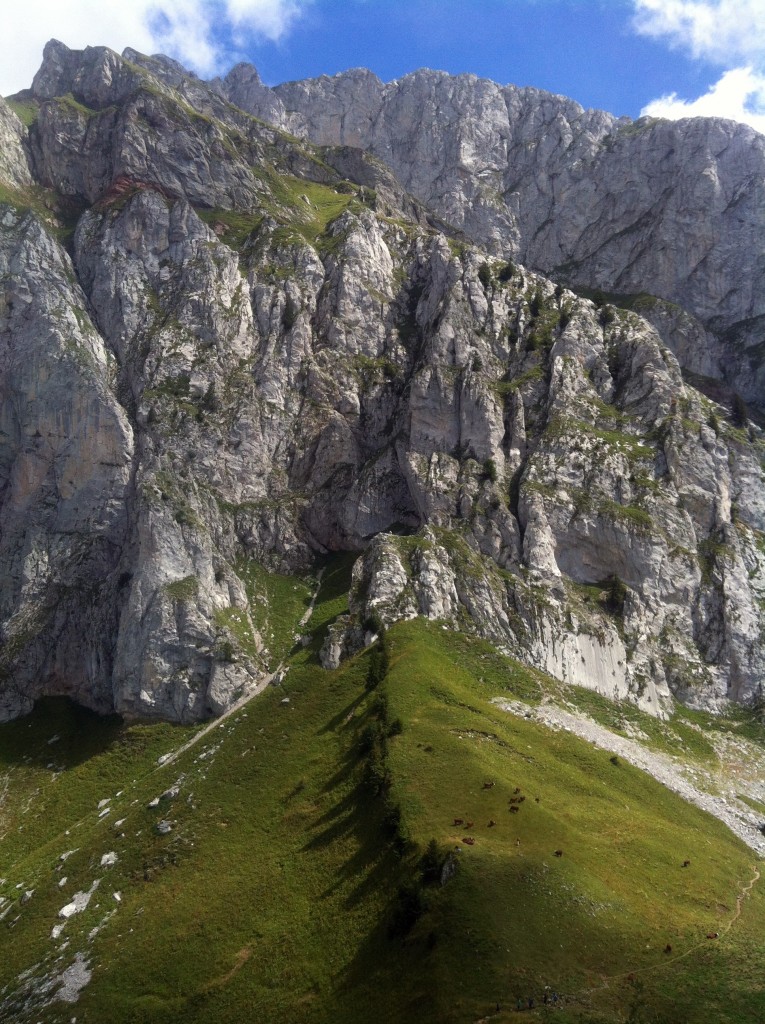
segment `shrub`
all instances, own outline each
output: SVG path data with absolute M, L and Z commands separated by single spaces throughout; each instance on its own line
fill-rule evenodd
M 623 581 L 615 574 L 609 578 L 607 596 L 605 600 L 605 606 L 607 610 L 613 614 L 622 615 L 627 594 L 627 588 Z
M 387 674 L 389 665 L 387 646 L 384 630 L 380 635 L 377 644 L 372 648 L 369 659 L 368 669 L 366 683 L 366 688 L 370 690 L 376 688 L 383 680 Z
M 499 283 L 507 283 L 514 277 L 516 270 L 514 263 L 512 261 L 508 261 L 499 271 L 498 276 Z
M 600 309 L 598 318 L 602 327 L 606 327 L 613 323 L 615 319 L 615 311 L 613 307 L 609 305 L 605 305 Z
M 485 262 L 479 266 L 478 275 L 479 279 L 484 289 L 488 289 L 491 285 L 491 271 L 489 265 Z
M 489 458 L 484 463 L 483 472 L 484 470 L 484 475 L 491 483 L 495 483 L 497 480 L 497 470 L 496 465 L 493 459 Z
M 747 426 L 748 422 L 748 412 L 746 404 L 742 397 L 737 393 L 733 395 L 732 408 L 732 422 L 737 427 L 743 428 Z

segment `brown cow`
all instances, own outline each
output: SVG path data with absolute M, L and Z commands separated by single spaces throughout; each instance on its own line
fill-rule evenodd
M 466 829 L 470 829 L 474 827 L 474 822 L 472 821 L 468 821 L 464 824 Z
M 666 954 L 670 954 L 672 952 L 672 948 L 671 944 L 668 943 L 665 947 L 664 951 L 665 953 Z
M 483 789 L 490 789 L 494 787 L 495 784 L 492 780 L 492 782 L 484 782 L 483 785 Z
M 471 846 L 475 844 L 475 839 L 472 837 L 463 837 L 462 842 L 467 845 Z
M 513 794 L 517 794 L 521 792 L 521 788 L 520 787 L 516 787 L 513 792 L 515 793 Z
M 685 868 L 689 867 L 691 863 L 691 861 L 687 859 L 686 859 L 683 863 L 682 867 Z
M 559 850 L 554 851 L 554 855 L 557 857 L 562 857 L 563 855 L 563 851 L 559 849 Z
M 710 939 L 716 939 L 720 936 L 718 932 L 713 932 L 715 933 L 707 933 L 707 938 Z
M 462 825 L 464 823 L 464 819 L 460 818 L 454 818 L 453 822 L 454 826 Z
M 491 819 L 488 824 L 488 827 L 494 827 L 496 824 L 495 820 L 493 819 Z
M 514 805 L 509 808 L 511 814 L 512 813 L 518 813 L 519 811 L 519 807 Z

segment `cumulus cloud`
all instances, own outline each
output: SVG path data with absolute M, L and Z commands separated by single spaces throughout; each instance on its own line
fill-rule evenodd
M 667 41 L 673 48 L 684 50 L 693 57 L 730 68 L 701 97 L 689 100 L 678 97 L 677 92 L 662 96 L 645 106 L 640 113 L 674 119 L 693 116 L 719 116 L 746 123 L 765 134 L 765 4 L 762 0 L 633 0 L 635 13 L 633 25 L 640 34 Z
M 0 68 L 0 94 L 7 95 L 29 86 L 40 63 L 43 45 L 53 36 L 74 49 L 89 45 L 105 45 L 119 51 L 129 46 L 146 53 L 163 52 L 173 56 L 201 75 L 211 75 L 230 62 L 230 55 L 221 37 L 233 36 L 240 47 L 253 39 L 277 41 L 287 34 L 311 0 L 125 0 L 118 2 L 99 0 L 25 0 L 4 11 L 4 35 L 7 45 Z
M 635 10 L 634 25 L 639 33 L 655 38 L 666 39 L 672 46 L 685 50 L 695 57 L 726 65 L 743 61 L 758 66 L 765 64 L 765 3 L 761 0 L 633 0 Z
M 758 74 L 749 66 L 728 71 L 702 96 L 692 101 L 683 100 L 674 93 L 656 99 L 642 109 L 640 114 L 673 119 L 696 116 L 724 117 L 748 124 L 765 135 L 765 75 Z

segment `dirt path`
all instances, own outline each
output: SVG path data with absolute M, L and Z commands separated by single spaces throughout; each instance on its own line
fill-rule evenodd
M 670 956 L 655 964 L 640 968 L 624 971 L 611 975 L 602 975 L 600 984 L 580 990 L 568 998 L 574 1001 L 578 1002 L 585 998 L 609 989 L 612 983 L 645 976 L 669 968 L 681 960 L 708 946 L 711 941 L 717 941 L 728 933 L 733 925 L 740 917 L 743 901 L 760 878 L 760 873 L 755 864 L 753 870 L 753 876 L 750 881 L 743 886 L 737 898 L 734 912 L 730 920 L 715 935 L 714 939 L 707 937 L 678 954 Z
M 274 671 L 262 677 L 258 681 L 254 689 L 248 693 L 217 718 L 212 720 L 189 740 L 175 751 L 161 756 L 158 760 L 158 768 L 173 764 L 178 758 L 248 704 L 253 698 L 261 693 L 281 675 L 284 667 L 283 659 Z M 324 572 L 322 567 L 317 576 L 316 588 L 313 593 L 307 610 L 298 623 L 299 628 L 304 627 L 311 618 L 318 595 L 320 591 Z

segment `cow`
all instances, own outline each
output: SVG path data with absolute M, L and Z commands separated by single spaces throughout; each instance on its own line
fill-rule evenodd
M 554 855 L 559 858 L 563 856 L 563 851 L 559 849 L 555 851 L 554 850 Z
M 509 808 L 511 814 L 512 813 L 517 813 L 520 811 L 519 810 L 518 806 L 514 805 Z
M 464 819 L 460 818 L 454 818 L 453 822 L 454 826 L 462 825 L 464 823 Z

